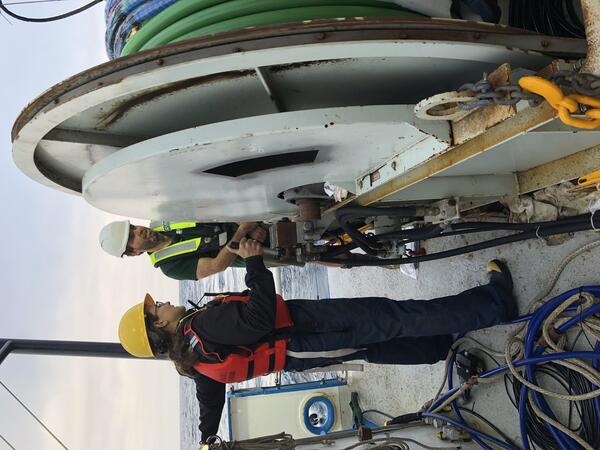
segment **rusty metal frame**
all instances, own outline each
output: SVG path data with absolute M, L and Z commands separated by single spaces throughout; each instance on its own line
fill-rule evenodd
M 470 127 L 478 131 L 469 139 L 462 139 L 453 147 L 406 172 L 367 192 L 346 200 L 343 204 L 354 203 L 367 205 L 384 200 L 391 195 L 465 161 L 471 157 L 490 150 L 502 143 L 556 119 L 557 112 L 545 102 L 539 107 L 522 110 L 488 129 L 483 125 L 478 127 L 479 122 L 485 123 L 487 117 L 486 108 L 469 115 Z M 585 172 L 593 169 L 594 159 L 598 156 L 599 147 L 592 147 L 574 154 L 515 174 L 518 193 L 525 193 L 557 183 L 564 179 L 575 178 Z M 555 61 L 540 72 L 546 76 L 561 68 L 560 61 Z M 597 12 L 600 12 L 600 0 L 588 0 L 598 6 Z M 588 48 L 600 49 L 597 45 L 588 44 Z M 590 33 L 586 22 L 586 34 Z M 336 209 L 344 205 L 340 204 L 333 207 Z M 598 24 L 594 24 L 594 29 L 598 28 Z M 560 171 L 562 176 L 556 175 Z
M 489 151 L 500 144 L 555 119 L 556 111 L 546 103 L 536 108 L 529 108 L 487 130 L 481 134 L 466 142 L 451 148 L 445 152 L 435 156 L 423 163 L 411 169 L 381 185 L 363 194 L 357 196 L 353 199 L 357 204 L 366 205 L 385 200 L 388 196 L 459 164 L 476 155 Z
M 513 116 L 517 113 L 516 105 L 490 105 L 464 117 L 462 119 L 451 122 L 454 144 L 460 144 L 469 140 L 489 128 Z M 488 79 L 494 88 L 511 84 L 511 68 L 509 64 L 505 63 L 489 74 Z
M 303 23 L 270 26 L 221 34 L 187 41 L 149 50 L 102 64 L 74 76 L 56 85 L 38 97 L 21 112 L 12 129 L 12 141 L 16 140 L 21 129 L 39 113 L 49 111 L 57 105 L 100 88 L 117 83 L 131 75 L 148 72 L 158 67 L 165 67 L 189 61 L 229 54 L 265 49 L 333 42 L 390 40 L 405 41 L 417 40 L 478 43 L 516 48 L 526 52 L 549 53 L 564 57 L 579 58 L 585 54 L 585 40 L 550 37 L 508 27 L 470 22 L 435 19 L 346 19 L 344 20 L 322 20 Z
M 523 194 L 531 192 L 559 183 L 564 180 L 570 180 L 597 169 L 600 159 L 600 145 L 598 145 L 578 152 L 574 154 L 537 166 L 525 171 L 516 173 L 519 194 Z

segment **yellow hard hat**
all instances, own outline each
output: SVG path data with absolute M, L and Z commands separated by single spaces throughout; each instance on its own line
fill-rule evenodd
M 150 294 L 146 294 L 144 301 L 132 307 L 125 312 L 120 321 L 118 334 L 120 342 L 127 352 L 134 356 L 142 358 L 154 357 L 155 355 L 151 347 L 147 332 L 145 320 L 145 313 L 144 309 L 145 305 L 154 305 L 155 303 Z

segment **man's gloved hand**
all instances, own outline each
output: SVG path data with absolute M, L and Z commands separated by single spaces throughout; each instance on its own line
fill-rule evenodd
M 253 239 L 242 238 L 239 243 L 234 242 L 230 242 L 227 247 L 227 250 L 238 255 L 243 258 L 248 258 L 254 256 L 262 255 L 263 251 L 262 245 L 257 241 Z

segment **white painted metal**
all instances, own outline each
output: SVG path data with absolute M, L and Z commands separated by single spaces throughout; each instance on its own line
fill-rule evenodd
M 555 120 L 543 126 L 499 144 L 485 152 L 480 153 L 457 165 L 450 167 L 411 186 L 386 197 L 385 201 L 407 201 L 433 199 L 452 197 L 496 197 L 517 193 L 518 187 L 515 174 L 567 156 L 597 145 L 600 141 L 600 131 L 584 131 L 571 128 Z M 415 165 L 414 157 L 423 153 L 399 153 L 382 165 L 372 166 L 370 173 L 377 171 L 376 181 L 370 182 L 372 178 L 368 175 L 359 178 L 356 182 L 364 184 L 359 193 L 367 192 L 373 188 L 381 185 L 398 176 Z
M 413 148 L 406 149 L 400 149 L 389 159 L 382 164 L 378 164 L 373 166 L 358 178 L 356 182 L 357 186 L 357 194 L 361 194 L 370 190 L 375 187 L 380 185 L 391 178 L 395 177 L 425 161 L 441 151 L 448 147 L 448 145 L 440 145 L 443 143 L 436 143 L 434 139 L 430 138 L 424 138 Z M 444 121 L 439 122 L 421 121 L 425 124 L 431 124 L 435 123 L 447 126 L 448 122 Z
M 88 202 L 101 209 L 138 218 L 217 220 L 230 221 L 239 220 L 272 219 L 294 214 L 297 208 L 276 197 L 282 191 L 304 185 L 327 181 L 354 191 L 354 181 L 365 168 L 382 164 L 392 154 L 403 153 L 414 165 L 449 146 L 449 125 L 445 122 L 426 122 L 413 119 L 412 105 L 390 105 L 323 109 L 274 114 L 212 124 L 168 134 L 127 147 L 103 159 L 86 172 L 83 182 L 83 195 Z M 204 171 L 232 162 L 311 149 L 319 150 L 316 160 L 312 163 L 261 171 L 235 178 L 208 173 Z
M 596 145 L 600 142 L 600 131 L 591 131 L 585 132 L 573 130 L 567 131 L 540 131 L 534 130 L 499 145 L 492 150 L 476 156 L 458 166 L 453 167 L 443 172 L 443 176 L 469 175 L 478 174 L 482 175 L 491 174 L 506 174 L 523 171 L 540 165 L 578 152 Z
M 434 176 L 389 196 L 385 201 L 399 201 L 432 200 L 444 198 L 458 197 L 463 198 L 483 198 L 498 197 L 517 193 L 517 186 L 515 174 L 505 174 L 503 175 L 480 175 L 458 176 Z
M 92 145 L 84 143 L 74 142 L 66 142 L 51 140 L 42 140 L 39 144 L 36 151 L 36 158 L 47 166 L 60 167 L 60 171 L 62 175 L 71 179 L 76 179 L 81 180 L 88 168 L 105 157 L 119 150 L 119 147 L 108 146 L 104 145 Z
M 35 162 L 47 164 L 46 170 L 61 175 L 77 176 L 84 168 L 80 164 L 89 157 L 85 152 L 97 153 L 92 144 L 82 147 L 77 145 L 61 154 L 56 146 L 40 144 L 45 135 L 55 129 L 104 132 L 142 139 L 206 123 L 264 114 L 273 112 L 273 105 L 254 73 L 233 83 L 213 83 L 198 90 L 198 96 L 191 95 L 189 90 L 165 96 L 131 109 L 124 118 L 109 126 L 103 125 L 103 113 L 139 95 L 182 81 L 235 71 L 252 71 L 257 67 L 262 67 L 334 60 L 340 64 L 309 65 L 302 69 L 276 72 L 270 77 L 276 86 L 277 94 L 286 93 L 282 100 L 288 110 L 383 103 L 410 103 L 461 82 L 480 77 L 482 70 L 488 70 L 503 62 L 509 62 L 513 65 L 539 68 L 550 60 L 546 57 L 500 46 L 453 42 L 403 41 L 357 41 L 351 42 L 318 44 L 244 52 L 190 61 L 167 67 L 155 67 L 150 71 L 124 77 L 120 82 L 99 86 L 87 94 L 73 95 L 70 100 L 49 106 L 23 126 L 14 142 L 13 153 L 15 162 L 24 173 L 39 182 L 67 192 L 72 190 L 46 177 Z M 74 164 L 70 159 L 81 150 L 85 153 Z M 384 82 L 373 75 L 386 74 Z M 316 99 L 308 105 L 305 98 Z M 374 64 L 387 60 L 389 65 Z M 354 98 L 347 97 L 349 92 L 354 93 Z
M 465 117 L 470 114 L 473 110 L 461 110 L 457 105 L 458 102 L 467 102 L 472 101 L 474 97 L 460 93 L 456 91 L 451 91 L 444 93 L 438 94 L 420 101 L 415 107 L 415 115 L 424 120 L 442 120 L 457 121 Z
M 334 421 L 329 432 L 334 432 L 352 429 L 352 411 L 350 407 L 351 389 L 347 384 L 340 386 L 324 386 L 320 388 L 306 389 L 290 390 L 283 390 L 279 392 L 270 392 L 266 394 L 238 396 L 232 396 L 229 401 L 228 414 L 231 434 L 228 439 L 238 441 L 276 434 L 284 430 L 296 439 L 316 436 L 306 428 L 303 418 L 304 407 L 308 400 L 315 397 L 325 397 L 334 405 Z

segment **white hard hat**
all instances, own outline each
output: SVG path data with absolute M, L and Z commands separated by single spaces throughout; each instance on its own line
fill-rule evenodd
M 122 257 L 126 249 L 127 243 L 129 238 L 130 224 L 128 220 L 118 221 L 109 223 L 103 227 L 99 235 L 99 242 L 102 249 L 111 255 L 118 257 Z

